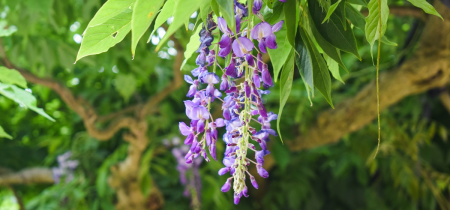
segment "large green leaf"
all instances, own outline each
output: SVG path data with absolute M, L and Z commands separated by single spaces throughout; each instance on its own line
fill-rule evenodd
M 182 0 L 180 0 L 175 3 L 174 17 L 173 21 L 170 25 L 165 35 L 156 47 L 156 51 L 158 51 L 174 32 L 184 24 L 186 20 L 190 18 L 190 16 L 204 4 L 208 2 L 207 0 L 202 0 L 196 1 L 196 3 L 195 4 L 190 1 Z
M 18 86 L 8 84 L 4 84 L 0 82 L 0 94 L 1 94 L 10 99 L 30 109 L 52 121 L 56 121 L 43 111 L 43 109 L 37 107 L 36 104 L 36 98 L 30 93 L 24 90 L 17 87 Z
M 348 22 L 345 22 L 347 30 L 346 31 L 342 24 L 341 19 L 336 13 L 331 14 L 328 23 L 321 24 L 322 20 L 326 17 L 326 14 L 319 5 L 319 3 L 315 0 L 308 0 L 308 4 L 311 16 L 312 19 L 317 29 L 324 39 L 328 41 L 333 46 L 342 50 L 353 54 L 361 60 L 358 50 L 355 38 L 352 30 Z
M 298 11 L 299 9 L 297 5 L 297 1 L 295 0 L 289 0 L 284 3 L 283 11 L 284 9 L 285 19 L 285 24 L 287 28 L 287 38 L 292 47 L 295 47 L 295 38 L 297 30 L 298 20 Z
M 11 136 L 5 132 L 3 128 L 0 126 L 0 138 L 5 138 L 12 139 L 12 136 Z
M 124 99 L 127 102 L 136 89 L 136 80 L 134 76 L 130 74 L 119 74 L 115 80 L 114 81 L 115 88 L 116 88 L 119 93 Z
M 0 82 L 7 84 L 17 85 L 24 88 L 27 88 L 27 82 L 19 72 L 15 70 L 6 68 L 7 67 L 0 66 Z
M 123 40 L 130 30 L 131 26 L 132 11 L 131 9 L 127 9 L 123 11 L 123 12 L 101 24 L 92 27 L 88 27 L 85 32 L 76 60 L 77 61 L 85 56 L 97 54 L 104 52 L 118 43 Z
M 212 0 L 207 0 L 207 3 L 203 4 L 202 8 L 201 6 L 200 9 L 200 13 L 199 15 L 203 22 L 206 27 L 207 23 L 206 21 L 208 16 L 208 15 L 211 10 L 211 6 Z M 198 21 L 198 18 L 197 19 Z
M 346 0 L 347 2 L 352 4 L 361 5 L 365 7 L 366 7 L 368 6 L 366 0 Z M 347 6 L 349 6 L 348 4 Z
M 233 1 L 227 0 L 216 0 L 217 4 L 218 2 L 220 12 L 221 12 L 223 18 L 224 18 L 227 23 L 228 27 L 232 29 L 234 31 L 236 30 L 235 25 L 235 19 L 234 6 Z
M 295 59 L 295 61 L 300 74 L 305 84 L 307 90 L 311 90 L 312 94 L 314 94 L 314 85 L 312 59 L 310 54 L 306 45 L 303 41 L 299 33 L 297 33 L 296 38 L 295 55 L 294 53 Z
M 318 31 L 313 21 L 310 21 L 310 27 L 312 34 L 315 39 L 317 43 L 322 49 L 325 53 L 326 54 L 334 60 L 340 65 L 348 72 L 348 71 L 343 62 L 341 58 L 340 51 L 340 50 L 335 47 L 322 37 L 322 36 Z
M 268 51 L 273 68 L 275 82 L 277 81 L 279 73 L 284 64 L 288 57 L 291 51 L 292 47 L 290 44 L 286 35 L 287 33 L 286 25 L 284 24 L 280 30 L 280 31 L 276 32 L 276 40 L 278 47 L 275 49 L 268 49 Z
M 132 32 L 132 55 L 134 56 L 136 48 L 138 42 L 150 26 L 152 22 L 156 16 L 156 14 L 161 7 L 165 0 L 154 0 L 150 1 L 146 0 L 136 0 L 133 11 L 132 16 L 131 28 Z
M 408 0 L 409 2 L 415 6 L 420 8 L 425 12 L 429 14 L 431 14 L 439 17 L 443 20 L 442 16 L 436 11 L 434 7 L 425 0 Z
M 200 39 L 199 34 L 202 28 L 203 27 L 197 27 L 197 29 L 192 35 L 190 38 L 189 42 L 186 47 L 184 54 L 185 59 L 184 60 L 181 66 L 180 70 L 182 70 L 187 61 L 199 47 L 200 45 Z
M 91 20 L 88 25 L 87 28 L 97 26 L 106 22 L 110 20 L 120 14 L 124 11 L 128 9 L 132 8 L 132 6 L 135 2 L 137 0 L 109 0 L 104 4 L 102 6 Z
M 370 45 L 372 50 L 374 44 L 376 40 L 380 38 L 380 16 L 378 0 L 371 0 L 368 5 L 369 13 L 369 14 L 366 18 L 366 23 L 365 28 L 366 38 Z M 389 9 L 388 7 L 387 0 L 379 0 L 381 3 L 381 37 L 383 36 L 386 30 L 387 22 L 389 14 Z
M 327 12 L 326 16 L 322 23 L 322 24 L 326 22 L 333 13 L 338 6 L 341 1 L 342 0 L 338 0 L 338 1 L 331 5 Z
M 281 74 L 281 78 L 280 99 L 280 103 L 277 122 L 277 129 L 281 140 L 282 142 L 282 138 L 280 130 L 280 123 L 283 109 L 286 103 L 291 92 L 293 79 L 294 67 L 294 53 L 292 49 L 289 54 L 289 58 L 284 67 Z
M 301 39 L 306 46 L 310 55 L 311 59 L 312 66 L 313 72 L 314 87 L 318 89 L 330 105 L 334 108 L 332 103 L 331 94 L 331 80 L 327 66 L 322 56 L 319 52 L 303 27 L 299 27 L 299 31 Z
M 159 27 L 166 22 L 168 18 L 169 18 L 174 15 L 173 14 L 176 2 L 175 0 L 167 0 L 163 7 L 162 7 L 161 11 L 157 17 L 155 21 L 154 28 L 147 42 L 147 43 L 150 42 L 152 36 Z
M 211 8 L 216 16 L 220 16 L 220 11 L 219 6 L 217 2 L 217 0 L 211 0 Z

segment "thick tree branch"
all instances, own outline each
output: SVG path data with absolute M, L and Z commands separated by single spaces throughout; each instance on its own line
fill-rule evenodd
M 54 183 L 53 175 L 51 170 L 47 168 L 30 168 L 28 169 L 24 169 L 18 172 L 4 174 L 0 174 L 0 186 L 12 185 L 21 184 L 33 184 L 42 183 L 49 184 Z
M 396 103 L 407 96 L 420 93 L 430 89 L 443 86 L 449 82 L 450 78 L 450 22 L 442 20 L 434 16 L 430 16 L 427 22 L 420 45 L 414 56 L 397 69 L 380 74 L 380 109 L 382 110 Z M 298 150 L 311 148 L 338 141 L 340 138 L 349 133 L 357 130 L 369 123 L 376 117 L 376 92 L 375 83 L 373 80 L 354 97 L 343 102 L 336 106 L 335 110 L 329 110 L 324 112 L 318 116 L 317 121 L 305 134 L 301 135 L 293 141 L 288 142 L 292 150 Z M 435 7 L 442 16 L 446 19 L 450 19 L 450 9 L 436 1 Z

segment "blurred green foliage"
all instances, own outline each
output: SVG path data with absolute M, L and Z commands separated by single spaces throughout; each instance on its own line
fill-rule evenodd
M 382 142 L 377 159 L 372 159 L 377 143 L 377 125 L 373 123 L 358 131 L 344 137 L 339 143 L 299 152 L 292 152 L 276 138 L 271 141 L 272 153 L 276 163 L 266 184 L 257 191 L 251 191 L 251 197 L 242 200 L 238 207 L 233 205 L 231 193 L 221 193 L 220 188 L 225 181 L 225 177 L 219 177 L 216 172 L 223 166 L 220 161 L 201 165 L 203 209 L 439 209 L 438 201 L 450 197 L 450 151 L 448 140 L 449 116 L 432 91 L 407 98 L 382 112 Z M 167 85 L 172 75 L 173 53 L 173 42 L 167 42 L 157 54 L 154 50 L 164 31 L 157 29 L 151 44 L 142 42 L 137 45 L 136 56 L 132 61 L 130 35 L 106 53 L 84 58 L 74 64 L 80 36 L 104 0 L 68 0 L 64 1 L 48 0 L 0 0 L 0 22 L 18 28 L 11 36 L 1 38 L 8 56 L 14 64 L 41 77 L 51 77 L 69 87 L 71 91 L 89 101 L 100 114 L 112 113 L 132 104 L 146 100 Z M 16 186 L 16 190 L 23 199 L 27 209 L 113 209 L 116 197 L 107 181 L 110 166 L 124 159 L 126 155 L 127 144 L 121 139 L 121 131 L 108 141 L 100 142 L 89 137 L 79 116 L 69 109 L 55 93 L 44 87 L 28 84 L 38 103 L 56 122 L 52 122 L 20 106 L 0 95 L 0 124 L 13 140 L 0 138 L 0 166 L 15 170 L 36 166 L 56 166 L 56 156 L 70 150 L 80 163 L 73 181 L 61 184 Z M 175 159 L 162 141 L 179 135 L 177 122 L 185 119 L 183 102 L 188 86 L 184 86 L 172 94 L 159 107 L 158 113 L 148 117 L 149 127 L 148 135 L 152 137 L 151 148 L 159 148 L 149 162 L 148 172 L 164 196 L 164 209 L 189 209 L 190 200 L 182 195 L 184 187 L 180 184 Z M 301 133 L 306 133 L 318 114 L 329 106 L 322 96 L 317 94 L 311 99 L 314 105 L 310 106 L 306 91 L 296 69 L 294 76 L 292 92 L 284 109 L 280 127 L 285 141 L 293 139 Z M 337 104 L 356 94 L 361 88 L 375 78 L 375 68 L 372 63 L 369 46 L 361 29 L 354 29 L 362 61 L 349 54 L 343 54 L 342 59 L 350 73 L 340 70 L 345 85 L 333 79 L 333 102 Z M 408 17 L 390 17 L 386 32 L 388 38 L 399 46 L 382 46 L 381 70 L 386 71 L 395 67 L 410 55 L 415 47 L 425 23 Z M 269 110 L 277 112 L 279 107 L 279 83 L 265 99 Z M 13 198 L 9 188 L 0 188 L 0 208 L 5 209 L 11 208 Z M 184 47 L 188 43 L 191 32 L 180 30 L 174 34 Z M 184 69 L 193 69 L 195 59 L 189 59 Z M 218 147 L 219 161 L 224 149 L 219 143 Z M 394 5 L 408 4 L 401 1 L 389 1 Z

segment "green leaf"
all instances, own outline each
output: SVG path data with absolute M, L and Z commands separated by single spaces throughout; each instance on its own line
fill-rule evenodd
M 205 26 L 207 25 L 207 22 L 206 22 L 208 15 L 211 10 L 211 6 L 212 0 L 207 0 L 207 3 L 203 4 L 202 8 L 201 6 L 200 9 L 200 14 L 199 16 L 202 20 Z
M 12 139 L 12 136 L 11 136 L 5 132 L 3 128 L 0 126 L 0 138 L 5 138 Z
M 154 0 L 150 1 L 146 0 L 136 0 L 133 11 L 132 16 L 131 28 L 132 32 L 132 54 L 134 58 L 136 47 L 138 42 L 150 26 L 152 22 L 156 16 L 156 14 L 163 4 L 165 0 Z
M 176 0 L 167 0 L 163 7 L 162 7 L 161 11 L 157 17 L 155 21 L 154 28 L 148 40 L 147 39 L 147 43 L 150 42 L 152 36 L 156 31 L 156 30 L 164 24 L 173 14 L 176 2 L 174 1 Z
M 264 2 L 267 6 L 268 7 L 271 9 L 273 9 L 273 5 L 276 4 L 273 2 L 278 0 L 264 0 Z
M 420 8 L 425 12 L 429 14 L 434 15 L 441 18 L 443 20 L 444 20 L 440 14 L 436 11 L 434 7 L 425 0 L 408 0 L 409 2 L 415 6 Z
M 186 47 L 184 54 L 185 59 L 184 60 L 181 66 L 180 70 L 182 70 L 184 67 L 187 61 L 199 47 L 201 43 L 200 44 L 200 39 L 199 34 L 202 28 L 203 27 L 197 27 L 197 30 L 194 32 L 190 38 L 189 42 Z
M 236 28 L 235 23 L 235 19 L 234 6 L 233 1 L 229 0 L 216 0 L 219 6 L 219 9 L 223 17 L 227 23 L 228 27 L 234 31 L 235 33 Z
M 327 66 L 322 56 L 319 52 L 303 27 L 299 27 L 299 31 L 301 39 L 306 46 L 310 55 L 311 59 L 312 66 L 313 72 L 314 87 L 319 90 L 324 97 L 330 105 L 334 108 L 331 97 L 331 80 Z
M 297 16 L 298 14 L 298 10 L 297 1 L 295 0 L 289 0 L 284 3 L 283 11 L 284 9 L 285 19 L 285 23 L 287 30 L 287 38 L 292 47 L 295 47 L 295 38 L 297 30 L 298 22 Z
M 332 4 L 328 10 L 325 18 L 322 23 L 322 24 L 326 22 L 333 13 L 338 6 L 341 1 L 342 0 L 338 0 L 336 3 Z
M 156 47 L 155 51 L 158 51 L 174 32 L 184 24 L 186 20 L 190 18 L 190 16 L 204 4 L 207 3 L 207 0 L 202 0 L 196 1 L 195 5 L 191 1 L 181 0 L 180 0 L 175 3 L 174 17 L 173 21 L 170 25 L 165 35 L 161 40 Z
M 220 11 L 219 6 L 217 2 L 217 0 L 211 0 L 211 8 L 216 16 L 220 16 Z
M 340 51 L 340 50 L 335 47 L 328 42 L 328 41 L 324 39 L 315 26 L 313 21 L 310 21 L 310 27 L 312 34 L 315 39 L 317 43 L 322 49 L 323 51 L 340 65 L 344 68 L 344 70 L 348 72 L 348 71 L 343 62 L 341 58 Z
M 92 27 L 88 27 L 85 32 L 76 60 L 77 61 L 84 57 L 90 55 L 99 54 L 106 51 L 118 43 L 123 40 L 130 30 L 131 26 L 132 11 L 131 9 L 127 9 L 118 15 L 98 25 Z
M 280 105 L 278 115 L 277 123 L 277 127 L 278 133 L 282 142 L 283 142 L 280 130 L 280 123 L 283 109 L 286 103 L 291 92 L 293 79 L 294 67 L 294 53 L 292 49 L 289 54 L 289 58 L 285 65 L 281 74 L 281 78 L 280 83 L 281 81 L 280 96 Z
M 124 99 L 127 102 L 136 89 L 136 80 L 134 76 L 130 74 L 119 74 L 115 80 L 114 81 L 114 85 L 116 89 L 119 93 Z
M 308 0 L 308 4 L 311 16 L 312 19 L 318 31 L 322 36 L 326 40 L 333 46 L 342 50 L 353 54 L 359 59 L 361 59 L 358 50 L 355 38 L 352 30 L 348 23 L 349 22 L 345 22 L 347 30 L 345 30 L 342 24 L 341 19 L 337 14 L 333 13 L 330 17 L 328 23 L 321 24 L 321 21 L 325 18 L 326 14 L 319 5 L 316 0 Z
M 36 98 L 30 93 L 22 89 L 21 89 L 14 85 L 4 84 L 0 82 L 0 94 L 1 94 L 10 99 L 34 111 L 40 115 L 43 116 L 52 121 L 56 121 L 43 111 L 43 109 L 37 107 L 36 104 Z
M 368 6 L 366 1 L 364 0 L 346 0 L 347 2 L 352 4 L 361 5 L 365 7 L 366 7 Z M 349 6 L 348 4 L 347 7 Z
M 136 0 L 108 0 L 107 2 L 102 5 L 102 6 L 91 20 L 88 25 L 87 28 L 97 26 L 102 24 L 108 21 L 122 13 L 127 9 L 131 9 Z
M 283 170 L 285 170 L 290 161 L 290 152 L 286 145 L 283 145 L 278 143 L 274 143 L 273 148 L 273 153 L 272 153 L 275 160 L 279 167 Z
M 295 58 L 295 61 L 300 74 L 307 88 L 307 90 L 311 90 L 312 94 L 314 94 L 313 89 L 314 91 L 314 81 L 313 72 L 312 59 L 310 54 L 306 45 L 303 41 L 299 33 L 297 33 L 296 38 L 296 45 L 295 49 L 296 53 L 294 54 Z
M 365 27 L 366 23 L 365 18 L 361 13 L 361 12 L 357 10 L 352 6 L 347 3 L 347 5 L 345 8 L 348 20 L 356 27 L 357 27 L 362 30 L 365 30 Z
M 276 42 L 278 46 L 276 49 L 268 49 L 268 55 L 269 53 L 271 60 L 270 58 L 273 67 L 274 77 L 275 82 L 277 82 L 278 76 L 281 69 L 285 63 L 285 62 L 290 54 L 292 47 L 290 44 L 286 35 L 287 33 L 286 25 L 283 24 L 282 28 L 276 34 Z
M 17 31 L 17 27 L 15 26 L 8 26 L 6 21 L 4 20 L 0 20 L 0 37 L 4 37 L 12 35 L 13 33 Z
M 368 6 L 369 14 L 366 18 L 366 23 L 365 28 L 366 38 L 370 45 L 372 49 L 375 42 L 380 36 L 379 32 L 380 30 L 379 18 L 380 16 L 378 4 L 378 0 L 373 0 L 369 2 Z M 381 37 L 383 36 L 386 30 L 387 22 L 389 14 L 389 10 L 387 2 L 387 0 L 380 0 L 381 2 Z
M 381 39 L 382 43 L 392 46 L 398 46 L 398 44 L 389 40 L 388 40 L 386 36 L 383 36 Z
M 27 88 L 27 82 L 19 72 L 15 70 L 6 68 L 7 67 L 0 66 L 0 82 L 2 82 L 6 84 L 17 85 L 23 88 Z
M 324 57 L 329 69 L 332 74 L 334 78 L 340 81 L 344 84 L 345 84 L 340 75 L 339 68 L 339 66 L 337 62 L 328 56 L 324 55 Z

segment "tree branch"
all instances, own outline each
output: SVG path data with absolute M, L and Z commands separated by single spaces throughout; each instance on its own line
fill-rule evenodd
M 24 169 L 18 172 L 13 173 L 1 174 L 0 175 L 0 186 L 12 185 L 19 184 L 31 184 L 42 183 L 49 184 L 54 183 L 53 175 L 51 170 L 47 168 L 31 168 L 27 169 Z

